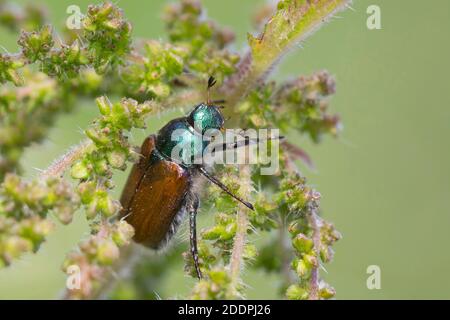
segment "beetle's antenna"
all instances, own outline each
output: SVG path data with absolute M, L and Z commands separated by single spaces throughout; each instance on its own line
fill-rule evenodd
M 212 87 L 216 84 L 216 79 L 212 76 L 210 76 L 208 80 L 208 89 Z
M 242 199 L 234 194 L 221 182 L 217 179 L 211 175 L 202 167 L 198 167 L 198 170 L 210 181 L 216 185 L 220 188 L 225 192 L 235 199 L 240 202 L 247 207 L 252 210 L 254 210 L 254 208 L 252 204 Z
M 213 104 L 212 103 L 212 101 L 210 99 L 210 88 L 214 86 L 216 83 L 216 81 L 214 77 L 212 76 L 210 76 L 208 80 L 207 93 L 207 105 Z

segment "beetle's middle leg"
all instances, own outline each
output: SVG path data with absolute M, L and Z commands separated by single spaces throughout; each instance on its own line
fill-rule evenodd
M 199 205 L 199 200 L 197 196 L 193 194 L 193 199 L 190 204 L 188 209 L 189 211 L 189 215 L 190 237 L 190 248 L 196 271 L 198 278 L 202 280 L 202 274 L 199 265 L 198 250 L 197 243 L 196 222 L 196 218 Z

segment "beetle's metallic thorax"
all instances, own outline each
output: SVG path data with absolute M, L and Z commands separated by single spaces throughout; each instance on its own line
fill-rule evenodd
M 199 104 L 187 117 L 183 117 L 172 120 L 159 130 L 157 137 L 156 146 L 157 151 L 163 156 L 168 159 L 186 167 L 190 167 L 194 164 L 198 164 L 202 157 L 204 151 L 208 146 L 210 142 L 209 130 L 217 130 L 222 129 L 224 121 L 223 117 L 216 106 L 208 106 L 204 104 Z
M 197 133 L 189 124 L 186 120 L 186 118 L 178 118 L 171 121 L 158 132 L 156 145 L 156 149 L 165 157 L 170 160 L 187 167 L 191 166 L 196 158 L 201 157 L 204 149 L 206 147 L 201 134 Z

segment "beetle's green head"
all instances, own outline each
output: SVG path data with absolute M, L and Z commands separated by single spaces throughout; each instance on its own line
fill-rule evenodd
M 208 105 L 204 103 L 202 103 L 197 106 L 194 109 L 187 117 L 189 124 L 198 132 L 204 134 L 208 130 L 214 129 L 218 130 L 222 130 L 224 125 L 224 118 L 220 111 L 220 107 L 212 105 Z

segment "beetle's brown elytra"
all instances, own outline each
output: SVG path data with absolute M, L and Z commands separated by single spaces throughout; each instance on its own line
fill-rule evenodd
M 124 189 L 121 200 L 125 220 L 133 226 L 135 230 L 134 240 L 151 248 L 157 249 L 163 246 L 170 238 L 176 230 L 177 216 L 183 208 L 185 204 L 186 195 L 189 191 L 192 183 L 191 175 L 188 170 L 173 162 L 163 159 L 152 163 L 151 155 L 155 148 L 155 136 L 151 135 L 145 141 L 142 148 L 145 152 L 139 162 L 133 168 Z

